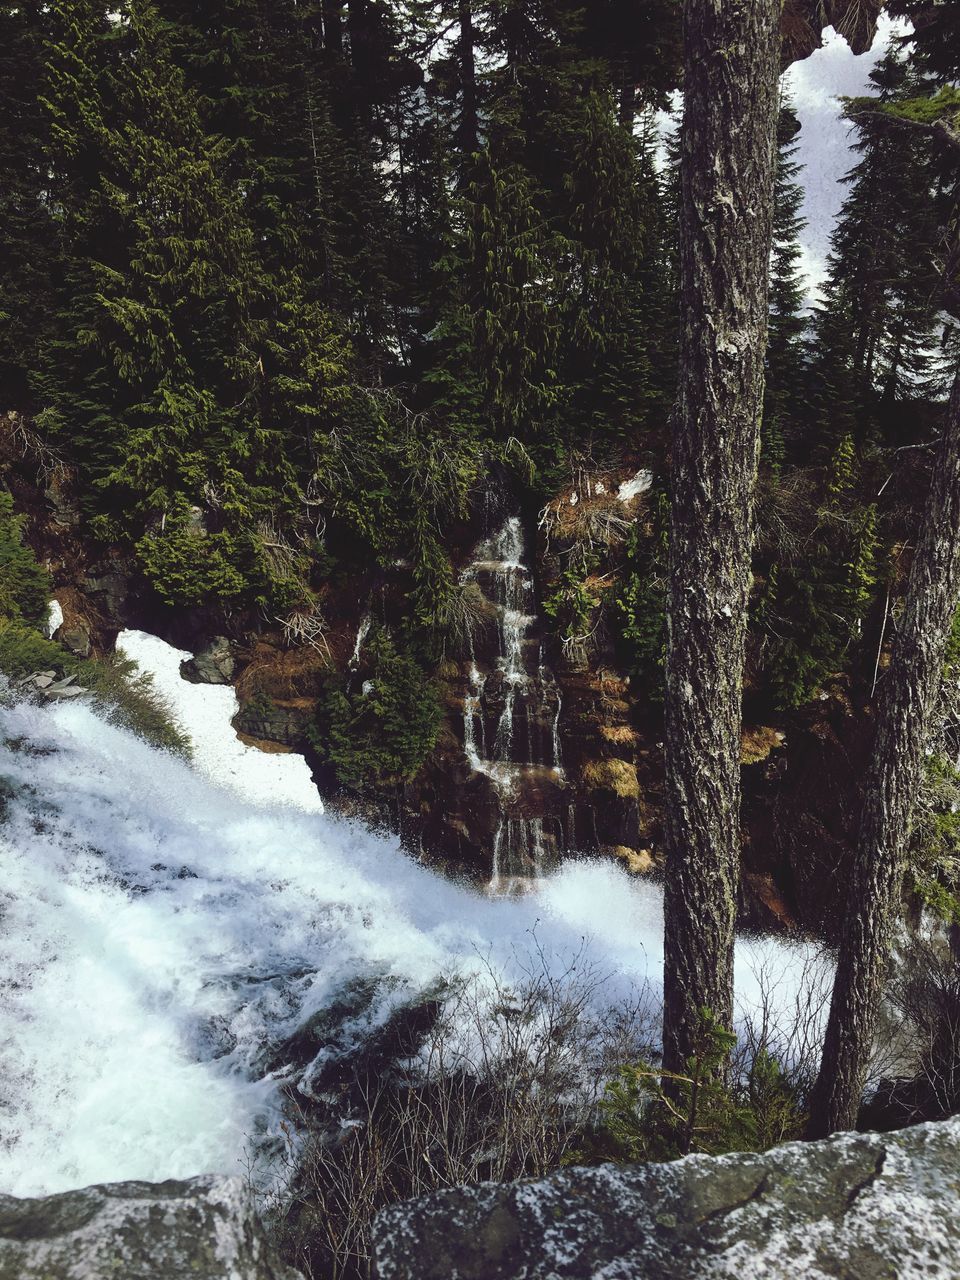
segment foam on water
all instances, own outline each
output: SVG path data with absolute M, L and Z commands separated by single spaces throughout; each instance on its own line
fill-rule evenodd
M 615 1001 L 648 975 L 658 981 L 662 932 L 658 892 L 603 863 L 567 862 L 534 898 L 491 900 L 420 867 L 393 840 L 323 814 L 304 786 L 304 763 L 296 757 L 238 753 L 229 729 L 232 690 L 188 685 L 175 676 L 182 655 L 150 637 L 125 633 L 123 647 L 156 673 L 196 743 L 194 766 L 158 751 L 76 703 L 42 707 L 24 704 L 0 710 L 0 775 L 8 801 L 0 836 L 0 1189 L 23 1195 L 51 1192 L 100 1180 L 153 1179 L 239 1169 L 247 1137 L 277 1126 L 278 1085 L 264 1072 L 269 1051 L 350 979 L 387 976 L 376 1016 L 444 973 L 478 967 L 483 956 L 509 976 L 537 937 L 551 963 L 564 966 L 586 935 L 590 958 L 610 976 L 603 995 Z M 760 957 L 779 974 L 789 995 L 804 952 L 767 941 L 739 947 L 738 976 L 743 998 L 754 999 L 750 965 Z

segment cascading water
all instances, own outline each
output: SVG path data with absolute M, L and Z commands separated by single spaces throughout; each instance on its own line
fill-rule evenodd
M 448 975 L 479 970 L 487 958 L 507 982 L 522 975 L 532 929 L 553 973 L 563 973 L 586 936 L 587 958 L 609 977 L 602 996 L 615 1004 L 649 978 L 655 991 L 662 959 L 660 904 L 654 886 L 630 880 L 610 864 L 568 862 L 545 881 L 539 899 L 487 899 L 416 864 L 393 841 L 322 813 L 305 764 L 298 756 L 263 755 L 238 743 L 229 726 L 236 707 L 232 689 L 185 684 L 177 672 L 185 655 L 150 637 L 126 632 L 121 641 L 170 697 L 195 746 L 193 765 L 154 749 L 81 704 L 0 706 L 0 911 L 0 1191 L 39 1195 L 93 1182 L 243 1171 L 245 1151 L 269 1148 L 281 1119 L 282 1087 L 297 1084 L 276 1056 L 293 1032 L 334 1003 L 346 984 L 364 982 L 377 992 L 367 1012 L 347 1029 L 360 1040 L 383 1023 L 391 1010 Z M 776 998 L 787 1009 L 806 951 L 769 940 L 738 943 L 738 988 L 745 1005 L 758 1001 L 756 973 L 763 964 L 781 979 Z
M 494 609 L 497 628 L 497 651 L 488 671 L 484 673 L 472 648 L 468 687 L 464 700 L 464 750 L 471 768 L 490 777 L 500 793 L 502 817 L 493 841 L 491 889 L 500 892 L 527 887 L 541 878 L 550 863 L 549 844 L 540 807 L 545 782 L 562 783 L 563 776 L 560 740 L 561 697 L 558 682 L 545 660 L 542 641 L 535 634 L 537 619 L 535 593 L 521 518 L 512 514 L 477 547 L 474 560 L 464 570 L 464 580 L 476 582 Z
M 359 665 L 362 648 L 372 624 L 372 615 L 368 612 L 362 618 L 359 624 L 351 657 L 348 663 L 348 667 L 351 671 L 356 669 Z

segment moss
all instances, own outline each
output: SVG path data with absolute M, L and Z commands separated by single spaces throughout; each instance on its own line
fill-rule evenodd
M 782 745 L 785 740 L 785 734 L 769 726 L 745 726 L 742 733 L 741 748 L 741 763 L 745 765 L 752 765 L 766 760 L 775 749 Z
M 603 851 L 622 862 L 626 871 L 632 875 L 646 875 L 653 871 L 656 865 L 650 851 L 644 848 L 638 849 L 622 845 L 604 847 Z
M 640 788 L 635 766 L 628 762 L 620 759 L 590 761 L 583 767 L 582 776 L 583 783 L 591 788 L 608 790 L 625 799 L 637 799 L 640 795 Z

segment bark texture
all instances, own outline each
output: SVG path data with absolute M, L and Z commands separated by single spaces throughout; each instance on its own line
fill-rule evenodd
M 960 598 L 960 372 L 951 393 L 946 422 L 935 461 L 931 489 L 910 574 L 903 620 L 895 643 L 891 666 L 879 693 L 873 757 L 866 781 L 859 838 L 820 1072 L 812 1102 L 808 1137 L 818 1137 L 854 1126 L 865 1082 L 880 996 L 890 953 L 892 929 L 899 915 L 907 842 L 926 749 L 932 732 L 947 644 Z
M 741 696 L 766 333 L 780 49 L 780 0 L 685 0 L 685 110 L 682 134 L 682 350 L 671 465 L 671 551 L 666 692 L 667 864 L 665 908 L 664 1067 L 681 1072 L 695 1048 L 704 1006 L 726 1026 L 731 1022 L 734 921 L 739 879 L 739 840 Z

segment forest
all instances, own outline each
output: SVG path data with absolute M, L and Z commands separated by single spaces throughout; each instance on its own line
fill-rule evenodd
M 841 102 L 852 148 L 823 281 L 812 288 L 804 258 L 798 114 L 783 71 L 817 47 L 828 16 L 859 53 L 869 48 L 880 5 L 658 0 L 34 0 L 0 4 L 0 665 L 10 682 L 78 681 L 107 719 L 176 757 L 190 757 L 189 735 L 117 641 L 135 628 L 187 650 L 186 679 L 235 686 L 242 741 L 305 757 L 329 811 L 397 834 L 420 859 L 508 898 L 583 855 L 614 860 L 634 879 L 662 884 L 665 940 L 661 1038 L 597 1068 L 602 1100 L 579 1120 L 536 1111 L 547 1152 L 449 1172 L 436 1185 L 543 1173 L 559 1165 L 768 1147 L 785 1139 L 943 1118 L 960 1105 L 960 5 L 897 0 L 882 7 L 896 25 L 864 95 Z M 838 966 L 821 1059 L 736 1034 L 734 936 L 745 929 L 824 943 Z M 313 1275 L 370 1275 L 369 1239 L 336 1198 L 361 1197 L 312 1118 L 310 1157 L 295 1175 L 310 1193 L 281 1207 L 287 1258 Z M 897 977 L 901 1014 L 928 1033 L 927 1056 L 878 1083 L 870 1063 L 895 946 L 912 948 L 916 982 Z M 456 1111 L 443 1075 L 419 1092 L 344 1093 L 386 1143 L 422 1115 Z M 511 993 L 486 961 L 497 1000 L 546 1018 L 568 1054 L 586 1054 L 551 976 Z M 517 1107 L 570 1081 L 541 1059 Z M 472 1097 L 482 1126 L 504 1098 L 481 1072 Z M 316 1244 L 316 1197 L 350 1242 Z M 498 1072 L 530 1049 L 497 1023 Z M 374 996 L 355 987 L 328 1007 L 366 1018 Z M 449 1050 L 444 1021 L 395 1032 Z M 479 1023 L 480 994 L 453 983 L 453 1004 Z M 405 1172 L 382 1202 L 433 1189 Z M 305 1055 L 315 1029 L 270 1051 Z M 450 993 L 431 987 L 414 1008 L 439 1010 Z M 578 1018 L 597 993 L 591 979 L 572 996 Z

